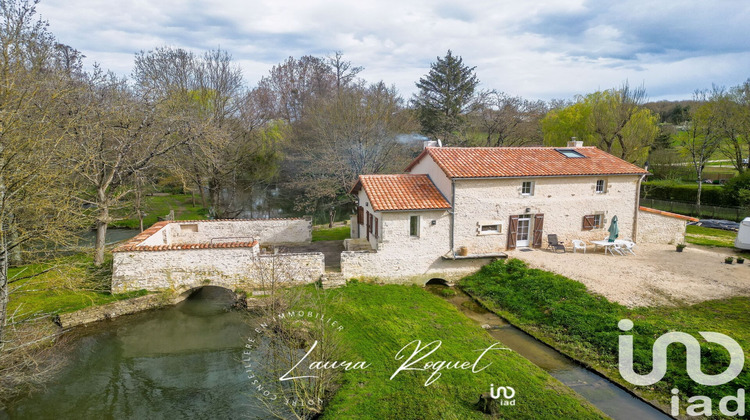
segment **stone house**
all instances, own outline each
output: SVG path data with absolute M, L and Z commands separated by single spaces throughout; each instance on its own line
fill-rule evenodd
M 607 238 L 610 221 L 617 215 L 621 237 L 639 241 L 639 187 L 647 171 L 594 147 L 582 147 L 581 142 L 570 142 L 567 147 L 511 147 L 489 148 L 427 147 L 406 169 L 406 174 L 388 175 L 361 175 L 351 192 L 358 197 L 358 211 L 352 218 L 352 238 L 367 241 L 372 249 L 365 251 L 349 251 L 342 253 L 342 272 L 346 277 L 371 276 L 396 279 L 411 278 L 416 281 L 437 277 L 457 277 L 484 264 L 491 258 L 505 256 L 505 252 L 519 248 L 543 248 L 547 246 L 547 234 L 555 234 L 569 245 L 574 238 L 587 241 Z M 684 220 L 663 218 L 647 218 L 650 224 L 679 224 L 668 236 L 675 240 L 674 231 L 684 230 Z M 657 226 L 646 231 L 660 231 Z

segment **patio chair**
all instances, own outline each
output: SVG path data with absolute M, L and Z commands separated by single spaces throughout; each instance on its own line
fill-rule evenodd
M 584 241 L 580 240 L 572 240 L 573 248 L 573 252 L 575 253 L 577 249 L 582 249 L 584 254 L 586 253 L 586 245 Z
M 556 234 L 549 234 L 548 237 L 548 245 L 547 249 L 549 250 L 551 247 L 553 251 L 562 250 L 564 254 L 566 252 L 565 247 L 563 243 L 559 241 Z
M 632 241 L 628 240 L 623 240 L 621 244 L 621 250 L 626 251 L 633 255 L 635 255 L 634 248 L 636 244 Z
M 614 243 L 611 248 L 611 251 L 615 252 L 620 255 L 622 256 L 626 255 L 623 252 L 623 247 L 618 243 Z

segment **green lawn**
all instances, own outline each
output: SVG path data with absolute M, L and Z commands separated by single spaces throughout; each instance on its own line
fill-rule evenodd
M 39 316 L 70 312 L 90 306 L 103 304 L 146 294 L 145 290 L 114 295 L 109 292 L 111 275 L 111 259 L 106 262 L 104 268 L 94 268 L 91 255 L 78 254 L 78 255 L 60 258 L 47 263 L 31 264 L 9 269 L 9 281 L 42 273 L 42 274 L 12 283 L 8 314 L 15 314 L 16 321 Z
M 339 226 L 341 227 L 325 228 L 314 228 L 312 232 L 312 241 L 342 240 L 350 238 L 350 226 Z
M 730 231 L 719 229 L 715 229 L 692 225 L 688 225 L 686 228 L 686 242 L 698 245 L 721 247 L 734 248 L 734 242 L 737 236 L 737 232 Z
M 191 196 L 187 194 L 173 194 L 169 195 L 144 196 L 144 211 L 146 215 L 144 218 L 144 229 L 157 222 L 159 217 L 166 217 L 172 209 L 175 213 L 175 220 L 201 220 L 206 219 L 207 211 L 200 205 L 199 198 L 196 196 L 196 206 L 193 205 Z M 138 228 L 139 224 L 138 218 L 134 216 L 132 209 L 119 211 L 119 217 L 125 217 L 112 223 L 113 227 Z
M 487 355 L 482 360 L 493 364 L 479 374 L 464 370 L 444 370 L 441 377 L 428 387 L 424 385 L 431 372 L 400 372 L 392 381 L 390 377 L 403 362 L 395 360 L 396 353 L 412 340 L 420 340 L 425 344 L 434 340 L 442 340 L 442 347 L 421 362 L 442 360 L 474 362 L 479 354 L 476 350 L 487 348 L 496 341 L 449 303 L 417 286 L 390 285 L 382 286 L 350 282 L 346 287 L 329 291 L 338 295 L 331 308 L 327 308 L 326 315 L 330 315 L 345 328 L 342 332 L 344 341 L 351 352 L 349 360 L 365 360 L 372 365 L 365 371 L 354 371 L 343 373 L 343 384 L 324 411 L 323 419 L 353 418 L 372 419 L 480 419 L 489 418 L 474 408 L 480 394 L 489 391 L 491 384 L 513 386 L 517 392 L 515 406 L 501 408 L 501 418 L 525 419 L 604 418 L 601 413 L 552 377 L 512 351 L 497 351 Z
M 636 371 L 647 372 L 651 369 L 651 351 L 654 339 L 669 331 L 681 331 L 692 334 L 702 343 L 702 368 L 704 372 L 722 372 L 729 363 L 728 353 L 718 346 L 705 344 L 704 340 L 696 334 L 700 331 L 712 331 L 724 333 L 735 339 L 744 349 L 750 349 L 750 325 L 747 321 L 747 315 L 750 311 L 750 298 L 743 297 L 705 302 L 697 305 L 677 307 L 628 308 L 589 293 L 583 284 L 556 274 L 526 267 L 522 261 L 513 259 L 506 262 L 498 261 L 485 266 L 477 273 L 461 280 L 460 287 L 479 299 L 489 308 L 537 337 L 571 356 L 605 373 L 614 380 L 667 407 L 674 387 L 679 388 L 684 410 L 686 398 L 696 395 L 704 395 L 715 399 L 737 393 L 737 388 L 750 388 L 750 371 L 746 370 L 735 380 L 725 385 L 705 387 L 694 382 L 685 373 L 685 346 L 669 346 L 669 370 L 663 380 L 649 387 L 635 387 L 622 379 L 617 368 L 618 352 L 618 336 L 622 333 L 617 326 L 619 320 L 626 318 L 634 321 L 635 359 Z

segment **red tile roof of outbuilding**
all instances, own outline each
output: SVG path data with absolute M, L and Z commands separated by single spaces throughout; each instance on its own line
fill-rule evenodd
M 356 194 L 360 189 L 364 189 L 375 211 L 411 210 L 450 209 L 450 205 L 428 176 L 423 174 L 397 174 L 395 175 L 360 175 L 357 183 L 351 192 Z

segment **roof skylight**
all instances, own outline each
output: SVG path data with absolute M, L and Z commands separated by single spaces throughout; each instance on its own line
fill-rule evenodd
M 569 158 L 584 158 L 585 156 L 579 152 L 575 150 L 569 149 L 555 149 L 559 152 L 565 156 Z

